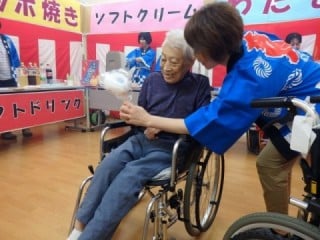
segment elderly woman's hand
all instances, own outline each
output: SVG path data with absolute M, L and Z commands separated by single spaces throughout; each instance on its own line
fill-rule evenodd
M 141 126 L 146 126 L 147 128 L 147 121 L 150 116 L 150 115 L 145 109 L 141 107 L 131 103 L 132 102 L 125 101 L 120 108 L 120 118 L 126 122 L 126 123 Z
M 161 131 L 159 129 L 153 128 L 146 128 L 144 132 L 144 133 L 147 139 L 148 138 L 150 140 L 155 139 L 157 138 L 157 134 Z

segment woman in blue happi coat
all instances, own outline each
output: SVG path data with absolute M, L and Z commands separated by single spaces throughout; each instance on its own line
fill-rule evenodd
M 132 81 L 138 85 L 138 86 L 142 86 L 142 84 L 151 71 L 155 60 L 156 55 L 156 51 L 150 47 L 150 45 L 152 41 L 152 37 L 150 33 L 148 32 L 140 32 L 138 36 L 138 39 L 139 47 L 130 52 L 126 57 L 126 67 L 133 72 L 132 77 Z

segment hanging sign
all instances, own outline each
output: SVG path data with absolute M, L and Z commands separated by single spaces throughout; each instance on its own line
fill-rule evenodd
M 0 0 L 0 13 L 1 17 L 9 19 L 16 21 L 26 22 L 38 25 L 69 31 L 77 32 L 81 32 L 80 4 L 74 1 L 68 0 L 69 1 L 63 0 Z

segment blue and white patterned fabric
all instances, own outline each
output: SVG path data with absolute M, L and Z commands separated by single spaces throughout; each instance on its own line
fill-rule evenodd
M 223 153 L 235 143 L 238 138 L 247 131 L 253 122 L 260 116 L 269 121 L 280 116 L 286 110 L 280 109 L 272 109 L 264 110 L 251 108 L 250 103 L 253 99 L 270 97 L 293 96 L 304 100 L 313 95 L 320 95 L 320 65 L 309 58 L 305 58 L 303 54 L 296 50 L 282 40 L 274 38 L 274 35 L 270 38 L 268 34 L 254 31 L 249 31 L 244 33 L 241 50 L 241 56 L 235 58 L 231 56 L 227 68 L 227 73 L 220 91 L 217 97 L 207 106 L 203 107 L 185 119 L 185 123 L 190 134 L 201 143 L 207 146 L 217 153 Z M 290 134 L 290 125 L 281 125 L 276 127 L 286 139 Z M 320 112 L 319 104 L 313 106 Z
M 151 47 L 146 50 L 140 48 L 136 48 L 127 55 L 126 59 L 127 63 L 126 62 L 126 67 L 130 69 L 135 68 L 132 75 L 132 81 L 140 86 L 142 86 L 143 83 L 145 79 L 150 73 L 152 69 L 154 61 L 155 61 L 156 53 Z M 139 62 L 136 61 L 136 58 L 140 58 L 141 61 Z
M 8 35 L 0 34 L 0 37 L 1 43 L 5 49 L 9 60 L 10 70 L 10 74 L 12 78 L 16 79 L 15 70 L 16 68 L 20 66 L 20 61 L 19 56 L 17 52 L 16 48 L 13 42 Z

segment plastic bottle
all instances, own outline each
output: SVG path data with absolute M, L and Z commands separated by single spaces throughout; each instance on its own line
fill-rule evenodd
M 36 82 L 37 70 L 35 66 L 30 62 L 28 68 L 28 85 L 34 85 L 38 84 Z
M 67 85 L 70 86 L 74 86 L 75 85 L 74 78 L 72 75 L 68 74 L 67 75 Z
M 21 86 L 22 84 L 22 70 L 21 66 L 22 67 L 22 62 L 20 67 L 17 67 L 15 70 L 15 72 L 16 78 L 18 87 L 23 87 Z
M 40 84 L 46 84 L 47 82 L 46 74 L 46 70 L 44 64 L 40 63 L 39 71 L 40 73 Z
M 27 76 L 28 74 L 27 69 L 23 62 L 21 62 L 21 66 L 18 68 L 16 70 L 18 82 L 18 86 L 21 87 L 27 86 L 28 84 L 28 80 Z
M 46 70 L 45 68 L 47 82 L 48 84 L 52 84 L 53 82 L 53 75 L 52 70 L 49 64 L 46 64 Z
M 37 64 L 38 63 L 34 63 L 33 65 L 33 69 L 36 77 L 36 85 L 40 85 L 40 69 Z

